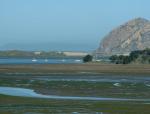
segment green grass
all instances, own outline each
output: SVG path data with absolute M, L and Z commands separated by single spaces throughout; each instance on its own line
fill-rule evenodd
M 61 113 L 67 114 L 71 114 L 72 112 L 76 112 L 92 114 L 95 112 L 105 112 L 108 114 L 134 114 L 149 114 L 150 110 L 150 104 L 145 104 L 142 102 L 107 102 L 89 101 L 82 101 L 64 100 L 52 100 L 31 98 L 15 97 L 10 96 L 0 95 L 0 113 L 5 114 L 25 114 L 25 112 L 36 112 L 44 114 L 51 114 L 49 113 L 58 114 L 63 114 Z
M 129 74 L 133 77 L 139 77 L 150 76 L 150 65 L 122 65 L 100 64 L 84 64 L 74 65 L 70 65 L 10 65 L 12 66 L 6 65 L 0 65 L 0 86 L 20 87 L 33 89 L 37 92 L 45 94 L 61 95 L 72 96 L 92 96 L 109 97 L 132 98 L 145 98 L 150 99 L 150 87 L 144 85 L 144 82 L 134 84 L 129 82 L 127 83 L 122 82 L 120 87 L 114 86 L 112 82 L 98 82 L 78 81 L 80 82 L 72 81 L 55 81 L 41 80 L 37 80 L 37 76 L 42 78 L 46 75 L 48 79 L 51 76 L 55 76 L 60 75 L 58 76 L 79 77 L 84 75 L 85 77 L 90 75 L 94 76 L 95 75 L 99 76 L 102 72 L 103 78 L 109 76 L 115 77 L 117 73 L 120 77 L 123 75 Z M 73 112 L 78 112 L 81 114 L 96 114 L 96 112 L 103 112 L 103 114 L 150 114 L 150 106 L 149 102 L 129 102 L 125 101 L 126 102 L 95 101 L 69 100 L 57 100 L 32 98 L 18 97 L 8 96 L 4 95 L 0 95 L 0 114 L 73 114 Z M 110 75 L 105 75 L 103 74 L 112 74 Z M 51 74 L 55 72 L 57 74 Z M 58 74 L 62 72 L 64 74 Z M 97 74 L 91 74 L 93 73 L 99 73 Z M 142 75 L 137 75 L 139 73 Z

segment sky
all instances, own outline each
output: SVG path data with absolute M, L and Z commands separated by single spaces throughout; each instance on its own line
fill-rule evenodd
M 150 0 L 0 0 L 0 50 L 4 49 L 5 50 L 9 49 L 32 50 L 50 50 L 73 51 L 92 51 L 98 48 L 100 42 L 104 37 L 106 35 L 113 29 L 121 24 L 125 23 L 129 20 L 139 17 L 150 19 L 150 10 L 149 6 L 150 4 Z

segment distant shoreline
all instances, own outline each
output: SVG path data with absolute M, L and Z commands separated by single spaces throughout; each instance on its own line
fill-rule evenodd
M 22 57 L 22 59 L 26 58 L 31 59 L 29 58 L 33 59 L 32 58 L 41 59 L 45 59 L 45 58 L 47 59 L 50 58 L 48 59 L 53 58 L 64 58 L 62 59 L 67 58 L 65 59 L 70 58 L 82 58 L 89 53 L 85 52 L 77 51 L 32 51 L 16 50 L 3 50 L 5 51 L 0 50 L 0 58 L 16 58 L 21 59 Z
M 92 63 L 86 63 L 84 64 L 22 64 L 16 65 L 18 64 L 8 65 L 0 65 L 0 74 L 5 74 L 9 75 L 10 74 L 19 75 L 23 74 L 22 75 L 28 74 L 35 75 L 49 75 L 54 74 L 58 75 L 69 74 L 81 74 L 79 75 L 92 74 L 94 75 L 99 74 L 125 74 L 130 75 L 144 74 L 150 76 L 150 65 L 148 64 L 131 64 L 125 65 L 117 64 L 110 64 Z

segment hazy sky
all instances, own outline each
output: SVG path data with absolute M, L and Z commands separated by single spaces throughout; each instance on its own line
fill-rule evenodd
M 133 18 L 140 17 L 147 18 L 145 19 L 150 19 L 150 10 L 149 6 L 150 4 L 150 0 L 0 0 L 0 48 L 3 49 L 34 49 L 34 50 L 38 49 L 43 50 L 43 49 L 48 50 L 83 50 L 89 51 L 93 50 L 97 48 L 99 44 L 101 39 L 111 30 L 115 27 Z

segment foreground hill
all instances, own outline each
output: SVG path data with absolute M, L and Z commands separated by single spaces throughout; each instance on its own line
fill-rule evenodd
M 142 18 L 137 18 L 132 20 L 120 26 L 113 30 L 107 35 L 104 38 L 101 42 L 99 48 L 97 50 L 97 54 L 98 52 L 100 56 L 108 56 L 112 55 L 121 54 L 127 55 L 132 51 L 139 50 L 143 50 L 147 48 L 150 48 L 150 21 Z

